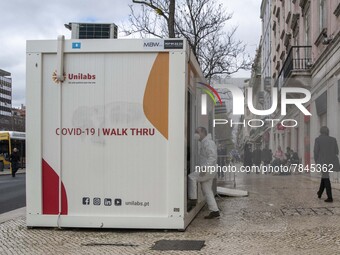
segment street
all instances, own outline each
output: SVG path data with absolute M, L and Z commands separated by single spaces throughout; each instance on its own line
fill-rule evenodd
M 26 205 L 25 180 L 25 174 L 17 174 L 15 178 L 14 178 L 10 175 L 0 175 L 0 214 L 17 209 L 18 208 L 24 207 Z
M 24 216 L 6 222 L 0 225 L 0 254 L 7 254 L 120 254 L 221 254 L 334 254 L 338 254 L 340 247 L 340 192 L 336 184 L 333 188 L 334 203 L 324 203 L 325 195 L 319 200 L 316 193 L 319 184 L 318 179 L 313 180 L 307 175 L 297 174 L 285 176 L 256 174 L 237 174 L 237 189 L 248 190 L 249 197 L 226 197 L 216 198 L 221 211 L 220 219 L 205 220 L 204 216 L 208 214 L 207 206 L 202 210 L 184 232 L 156 230 L 129 230 L 71 229 L 35 228 L 27 230 Z M 158 240 L 205 240 L 205 246 L 199 251 L 171 251 L 163 252 L 150 249 Z

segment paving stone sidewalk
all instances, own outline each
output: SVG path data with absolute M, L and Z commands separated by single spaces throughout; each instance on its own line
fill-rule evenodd
M 54 254 L 117 254 L 121 255 L 130 254 L 219 254 L 225 255 L 234 254 L 336 254 L 340 254 L 340 190 L 333 189 L 334 203 L 329 204 L 317 198 L 316 193 L 319 184 L 301 175 L 279 176 L 256 174 L 238 174 L 237 179 L 237 188 L 249 191 L 249 196 L 240 198 L 218 198 L 218 203 L 222 212 L 221 219 L 207 220 L 203 218 L 207 213 L 206 206 L 191 224 L 185 232 L 170 231 L 120 230 L 70 229 L 37 228 L 33 229 L 26 229 L 24 216 L 0 224 L 0 254 Z M 150 249 L 155 242 L 162 239 L 175 240 L 205 240 L 205 247 L 200 251 L 154 251 Z

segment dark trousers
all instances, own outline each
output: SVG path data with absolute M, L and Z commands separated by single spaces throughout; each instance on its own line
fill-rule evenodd
M 325 189 L 326 189 L 327 197 L 330 199 L 332 199 L 332 195 L 331 184 L 329 178 L 321 178 L 321 181 L 319 191 L 320 196 L 321 196 L 324 190 Z
M 15 175 L 18 170 L 18 162 L 13 162 L 12 165 L 12 176 L 15 177 Z

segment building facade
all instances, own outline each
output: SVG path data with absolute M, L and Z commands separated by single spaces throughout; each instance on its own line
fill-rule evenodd
M 267 126 L 265 125 L 260 128 L 251 126 L 258 125 L 258 122 L 264 117 L 251 113 L 248 99 L 251 98 L 251 103 L 253 108 L 260 110 L 264 109 L 265 101 L 265 94 L 263 90 L 262 73 L 262 65 L 263 61 L 262 54 L 263 50 L 262 46 L 263 38 L 261 38 L 260 43 L 255 56 L 251 71 L 251 78 L 244 81 L 244 94 L 246 99 L 244 103 L 244 115 L 240 116 L 239 123 L 237 130 L 237 143 L 239 144 L 239 148 L 243 151 L 245 143 L 253 144 L 255 148 L 255 144 L 262 144 L 262 142 L 266 142 L 262 138 Z
M 11 73 L 8 72 L 1 69 L 0 70 L 0 116 L 11 116 L 12 114 L 11 109 L 12 111 L 12 84 Z
M 21 105 L 21 108 L 12 108 L 12 84 L 11 73 L 4 70 L 0 69 L 0 130 L 25 132 L 25 115 L 26 109 L 24 105 Z
M 296 106 L 288 106 L 287 115 L 281 116 L 280 107 L 270 117 L 274 119 L 294 119 L 297 123 L 296 127 L 285 128 L 281 126 L 263 130 L 264 134 L 269 133 L 270 144 L 273 151 L 279 145 L 284 149 L 289 147 L 298 152 L 301 161 L 305 166 L 314 163 L 313 152 L 315 138 L 319 135 L 320 126 L 327 125 L 330 130 L 330 135 L 335 137 L 340 143 L 340 132 L 339 128 L 340 120 L 340 6 L 340 0 L 263 0 L 261 8 L 261 17 L 263 22 L 262 49 L 262 78 L 263 84 L 269 84 L 268 69 L 271 77 L 271 88 L 268 92 L 275 88 L 280 92 L 283 87 L 294 87 L 305 88 L 311 92 L 311 99 L 304 105 L 313 116 L 304 115 Z M 271 46 L 269 51 L 267 46 L 268 36 Z M 290 97 L 298 99 L 302 95 L 293 95 Z M 270 67 L 267 66 L 266 59 L 270 59 Z M 267 26 L 271 27 L 269 36 Z
M 10 130 L 22 132 L 25 132 L 25 125 L 26 111 L 26 107 L 22 104 L 20 108 L 12 108 L 12 113 L 11 122 L 12 126 Z
M 271 14 L 272 0 L 263 0 L 261 6 L 261 13 L 260 17 L 262 22 L 261 59 L 261 88 L 263 92 L 264 96 L 264 103 L 263 108 L 266 109 L 270 108 L 271 104 L 271 96 L 270 91 L 272 84 L 272 78 L 271 80 L 272 72 L 272 61 L 271 54 L 272 48 L 271 42 L 272 30 L 271 21 L 272 19 Z

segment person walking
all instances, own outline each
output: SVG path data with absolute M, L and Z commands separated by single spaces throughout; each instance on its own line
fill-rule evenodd
M 319 189 L 317 193 L 319 200 L 323 193 L 324 189 L 326 189 L 327 196 L 326 202 L 333 202 L 333 199 L 331 185 L 329 177 L 329 170 L 334 168 L 338 168 L 339 162 L 338 157 L 339 151 L 336 139 L 333 137 L 329 136 L 329 130 L 327 126 L 322 126 L 320 130 L 320 136 L 315 139 L 314 150 L 314 159 L 316 164 L 321 166 L 322 172 L 321 180 Z M 323 170 L 325 165 L 327 166 L 325 170 Z M 330 167 L 331 164 L 334 167 Z
M 261 163 L 262 159 L 260 145 L 258 144 L 257 143 L 256 148 L 253 152 L 253 162 L 256 168 L 256 174 L 260 173 L 261 171 Z
M 253 163 L 252 162 L 252 156 L 251 145 L 248 143 L 246 143 L 244 147 L 244 167 L 247 168 L 247 174 L 249 174 L 251 170 L 250 168 L 251 168 Z
M 15 148 L 14 147 L 13 152 L 10 156 L 10 159 L 12 171 L 12 177 L 15 177 L 15 175 L 19 167 L 20 156 L 18 152 L 18 150 L 19 149 Z
M 263 149 L 261 154 L 263 163 L 267 168 L 268 169 L 269 169 L 269 166 L 272 160 L 272 153 L 270 149 L 269 148 L 268 144 L 266 144 L 264 149 Z M 265 173 L 266 174 L 268 170 Z
M 219 210 L 217 205 L 212 187 L 213 181 L 216 175 L 216 172 L 211 172 L 207 170 L 209 166 L 216 166 L 217 160 L 217 150 L 215 142 L 208 136 L 206 128 L 202 127 L 198 127 L 195 132 L 195 139 L 199 140 L 201 143 L 199 155 L 199 159 L 200 169 L 204 169 L 204 167 L 207 171 L 203 172 L 202 170 L 200 173 L 194 172 L 189 175 L 189 179 L 190 178 L 194 181 L 200 182 L 202 190 L 206 198 L 209 210 L 211 211 L 209 215 L 205 216 L 205 219 L 211 219 L 216 218 L 220 216 Z

